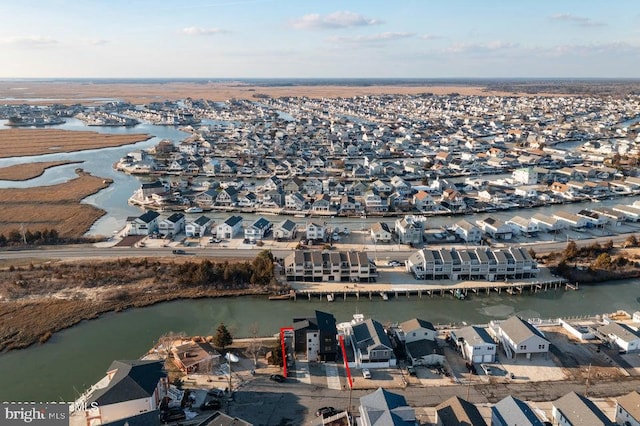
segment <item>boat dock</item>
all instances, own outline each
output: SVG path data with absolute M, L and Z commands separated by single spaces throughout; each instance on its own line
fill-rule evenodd
M 545 280 L 510 282 L 468 281 L 447 285 L 437 283 L 404 285 L 368 283 L 357 284 L 337 283 L 293 283 L 294 291 L 292 299 L 305 298 L 309 300 L 333 300 L 342 297 L 343 301 L 349 297 L 373 299 L 378 298 L 384 300 L 416 297 L 420 298 L 427 297 L 431 298 L 448 296 L 463 300 L 471 294 L 480 295 L 488 295 L 492 293 L 500 294 L 505 293 L 515 296 L 553 290 L 578 290 L 578 284 L 569 282 L 561 277 Z

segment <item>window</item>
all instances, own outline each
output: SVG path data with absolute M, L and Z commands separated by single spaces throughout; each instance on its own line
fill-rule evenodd
M 544 344 L 540 344 L 542 345 L 539 345 L 538 349 L 543 350 L 545 349 L 545 345 Z
M 527 348 L 527 346 L 525 345 L 520 345 L 519 349 L 522 350 L 526 350 Z

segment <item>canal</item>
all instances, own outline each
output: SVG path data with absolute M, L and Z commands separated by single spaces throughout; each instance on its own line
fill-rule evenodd
M 333 313 L 339 322 L 351 320 L 353 313 L 361 313 L 385 323 L 401 322 L 416 316 L 437 324 L 486 323 L 493 319 L 501 319 L 513 314 L 528 318 L 540 318 L 594 315 L 623 309 L 632 312 L 639 310 L 640 280 L 626 280 L 612 284 L 593 286 L 581 286 L 579 291 L 554 290 L 521 296 L 497 295 L 472 295 L 469 300 L 459 301 L 449 296 L 417 299 L 402 297 L 388 301 L 376 300 L 337 299 L 333 302 L 300 300 L 296 301 L 269 301 L 265 298 L 249 297 L 176 301 L 118 313 L 109 313 L 96 320 L 87 321 L 56 334 L 45 344 L 0 355 L 0 376 L 4 385 L 0 387 L 0 400 L 73 400 L 77 395 L 104 375 L 106 369 L 114 359 L 139 359 L 166 331 L 185 332 L 190 335 L 211 335 L 220 322 L 227 324 L 236 337 L 249 336 L 251 324 L 258 323 L 261 336 L 275 334 L 281 326 L 290 325 L 292 318 L 309 315 L 316 309 Z

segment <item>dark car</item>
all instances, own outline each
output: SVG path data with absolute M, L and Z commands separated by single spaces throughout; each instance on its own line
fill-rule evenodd
M 206 400 L 202 405 L 201 403 L 200 410 L 206 411 L 204 410 L 217 410 L 221 408 L 221 402 L 217 399 Z
M 320 416 L 324 417 L 328 417 L 333 415 L 337 413 L 339 411 L 332 407 L 320 407 L 316 412 L 316 416 L 320 417 Z
M 270 376 L 270 380 L 280 383 L 287 381 L 285 380 L 287 379 L 283 376 L 279 374 L 274 374 Z
M 170 422 L 183 420 L 186 419 L 186 415 L 184 411 L 180 408 L 172 408 L 167 411 L 161 414 L 161 421 L 167 423 L 165 422 Z
M 173 254 L 181 255 L 185 254 L 185 251 L 181 249 L 174 249 L 173 252 Z

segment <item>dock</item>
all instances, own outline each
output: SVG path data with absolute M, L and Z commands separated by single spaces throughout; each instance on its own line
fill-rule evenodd
M 573 284 L 562 278 L 552 278 L 554 279 L 529 281 L 509 282 L 468 281 L 449 285 L 443 285 L 439 283 L 399 285 L 368 283 L 357 284 L 337 283 L 294 283 L 296 299 L 305 297 L 309 300 L 333 300 L 341 297 L 345 300 L 349 297 L 355 297 L 358 301 L 361 297 L 371 300 L 378 297 L 383 300 L 417 297 L 421 299 L 425 297 L 452 297 L 464 301 L 470 294 L 481 295 L 500 294 L 504 293 L 514 296 L 518 296 L 553 290 L 578 290 L 578 283 Z

